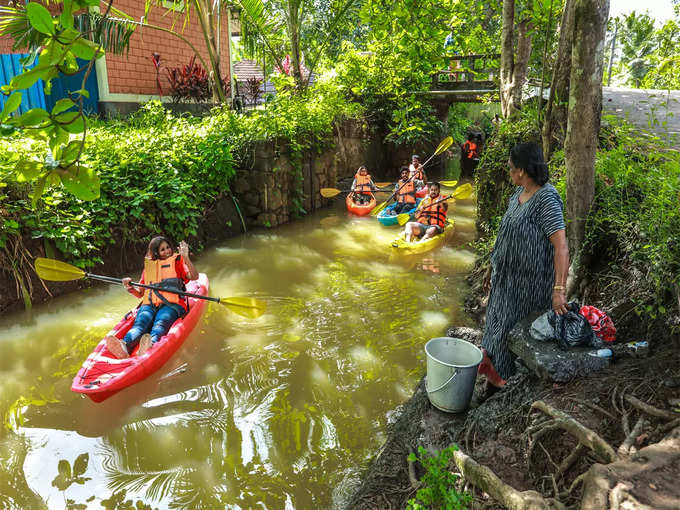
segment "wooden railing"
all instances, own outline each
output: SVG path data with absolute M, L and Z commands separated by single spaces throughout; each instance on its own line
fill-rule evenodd
M 500 54 L 480 54 L 478 55 L 459 55 L 447 57 L 448 67 L 437 72 L 432 76 L 432 90 L 448 91 L 469 90 L 489 90 L 497 87 L 500 64 Z

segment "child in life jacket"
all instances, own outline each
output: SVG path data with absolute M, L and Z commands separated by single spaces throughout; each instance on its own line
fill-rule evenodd
M 427 178 L 422 165 L 420 159 L 418 155 L 412 155 L 412 161 L 409 167 L 409 176 L 412 177 L 417 190 L 423 187 L 427 181 Z
M 366 167 L 362 165 L 359 168 L 354 178 L 351 188 L 350 188 L 353 193 L 353 201 L 358 204 L 367 204 L 371 199 L 373 191 L 377 191 L 377 187 L 376 187 L 367 171 Z
M 409 168 L 402 165 L 400 173 L 400 179 L 395 186 L 396 199 L 397 203 L 391 211 L 391 215 L 397 215 L 410 210 L 415 207 L 416 201 L 415 193 L 417 192 L 413 180 L 409 179 Z
M 405 230 L 405 238 L 406 242 L 411 242 L 413 237 L 419 238 L 423 241 L 443 232 L 447 221 L 448 204 L 440 195 L 440 186 L 438 182 L 429 183 L 429 196 L 422 201 L 416 215 L 416 222 L 407 222 Z
M 134 288 L 131 284 L 131 278 L 124 278 L 122 282 L 127 291 L 143 301 L 138 309 L 134 324 L 122 340 L 110 335 L 106 337 L 106 347 L 116 358 L 128 358 L 138 341 L 140 345 L 136 355 L 141 356 L 155 343 L 166 334 L 177 319 L 185 315 L 187 311 L 187 300 L 178 294 L 149 289 Z M 144 269 L 139 282 L 176 290 L 184 290 L 186 282 L 198 279 L 198 273 L 189 257 L 189 248 L 186 242 L 180 242 L 179 253 L 174 253 L 169 241 L 160 235 L 150 241 L 145 259 Z

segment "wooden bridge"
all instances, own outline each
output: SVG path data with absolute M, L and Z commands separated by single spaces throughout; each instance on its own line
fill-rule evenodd
M 451 102 L 477 102 L 490 95 L 492 100 L 498 100 L 498 82 L 500 66 L 500 54 L 473 54 L 447 57 L 448 67 L 437 72 L 433 75 L 430 91 L 426 92 L 434 100 Z

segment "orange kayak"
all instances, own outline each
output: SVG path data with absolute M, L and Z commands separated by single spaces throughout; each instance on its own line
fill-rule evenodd
M 180 347 L 197 324 L 202 314 L 206 301 L 202 299 L 189 297 L 189 310 L 185 316 L 174 323 L 166 335 L 150 347 L 143 356 L 136 356 L 137 346 L 130 357 L 125 359 L 118 359 L 108 351 L 104 339 L 99 343 L 83 364 L 74 379 L 71 390 L 86 395 L 96 402 L 104 401 L 119 391 L 141 381 L 159 369 Z M 126 314 L 124 318 L 108 333 L 122 339 L 133 325 L 137 312 L 137 308 Z M 208 296 L 209 283 L 207 276 L 201 272 L 198 279 L 187 283 L 187 292 Z
M 348 193 L 346 198 L 346 202 L 347 210 L 351 213 L 356 215 L 363 216 L 368 215 L 371 211 L 376 205 L 376 201 L 375 196 L 371 194 L 371 198 L 369 202 L 364 205 L 356 204 L 352 198 L 353 193 Z

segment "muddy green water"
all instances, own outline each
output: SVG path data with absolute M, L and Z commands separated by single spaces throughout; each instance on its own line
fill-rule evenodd
M 465 273 L 473 262 L 473 254 L 465 245 L 474 238 L 474 205 L 472 200 L 458 201 L 453 211 L 458 230 L 446 248 L 399 263 L 388 262 L 388 245 L 398 229 L 381 227 L 375 219 L 348 216 L 340 199 L 331 207 L 273 231 L 258 231 L 211 248 L 194 258 L 198 270 L 209 274 L 212 296 L 254 295 L 268 302 L 268 313 L 256 320 L 244 319 L 216 305 L 209 305 L 197 328 L 170 361 L 153 376 L 98 405 L 70 391 L 71 382 L 81 363 L 102 337 L 136 301 L 120 287 L 99 287 L 59 298 L 30 312 L 3 317 L 0 327 L 0 404 L 6 429 L 0 433 L 0 508 L 65 508 L 68 500 L 97 509 L 113 495 L 156 508 L 254 508 L 285 509 L 337 508 L 346 500 L 361 469 L 384 440 L 387 423 L 396 407 L 408 399 L 425 369 L 423 346 L 428 339 L 445 334 L 448 325 L 468 322 L 461 309 Z

